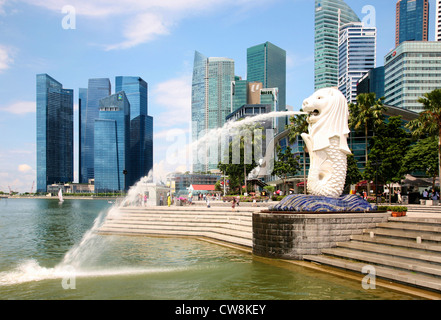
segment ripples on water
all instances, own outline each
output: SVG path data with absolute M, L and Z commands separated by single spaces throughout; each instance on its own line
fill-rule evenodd
M 0 299 L 203 299 L 254 299 L 400 299 L 409 297 L 379 289 L 369 292 L 360 288 L 361 284 L 311 272 L 297 267 L 275 265 L 271 260 L 258 258 L 239 251 L 193 239 L 99 235 L 95 233 L 88 234 L 100 212 L 103 218 L 110 205 L 106 201 L 92 200 L 67 200 L 60 206 L 57 200 L 19 199 L 2 199 L 0 203 Z M 74 279 L 75 289 L 63 289 L 62 279 Z

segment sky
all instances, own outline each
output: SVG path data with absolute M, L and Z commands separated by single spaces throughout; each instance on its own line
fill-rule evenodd
M 78 177 L 78 88 L 86 87 L 89 78 L 110 78 L 114 90 L 116 76 L 139 76 L 148 83 L 148 112 L 154 119 L 154 173 L 156 181 L 164 181 L 167 172 L 191 170 L 190 160 L 183 147 L 191 142 L 191 82 L 194 54 L 196 50 L 209 57 L 227 57 L 235 60 L 235 74 L 246 80 L 246 51 L 249 47 L 269 41 L 287 51 L 287 104 L 299 110 L 304 99 L 314 92 L 314 0 L 48 0 L 0 0 L 0 102 L 0 191 L 9 192 L 9 188 L 19 192 L 36 191 L 36 179 L 36 74 L 47 73 L 61 83 L 65 88 L 74 90 L 75 148 L 75 183 Z M 394 47 L 395 27 L 395 0 L 345 0 L 362 20 L 368 13 L 362 9 L 370 6 L 377 29 L 377 66 L 383 66 L 384 56 Z M 430 40 L 434 39 L 434 0 L 431 0 L 430 25 Z

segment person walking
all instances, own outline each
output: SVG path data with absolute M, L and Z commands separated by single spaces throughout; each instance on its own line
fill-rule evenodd
M 236 210 L 235 209 L 236 203 L 236 199 L 237 198 L 233 197 L 232 204 L 232 211 L 235 212 Z

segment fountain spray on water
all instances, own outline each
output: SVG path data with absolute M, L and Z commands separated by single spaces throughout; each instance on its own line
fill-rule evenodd
M 105 266 L 97 268 L 90 264 L 90 261 L 95 261 L 109 244 L 105 239 L 106 237 L 99 234 L 99 230 L 108 217 L 114 217 L 121 214 L 120 208 L 135 205 L 139 196 L 145 189 L 145 184 L 153 182 L 153 173 L 151 170 L 148 175 L 139 180 L 135 185 L 130 188 L 126 197 L 121 201 L 114 204 L 109 210 L 101 212 L 95 220 L 92 228 L 87 231 L 79 243 L 78 243 L 67 252 L 61 262 L 52 268 L 47 268 L 40 266 L 38 262 L 32 259 L 22 262 L 17 268 L 12 271 L 0 273 L 0 285 L 12 285 L 21 283 L 51 279 L 64 279 L 74 277 L 90 277 L 119 275 L 138 274 L 167 271 L 167 268 L 156 269 L 136 268 L 109 268 Z M 191 145 L 193 145 L 206 142 L 209 138 L 216 137 L 220 137 L 228 132 L 253 123 L 266 121 L 273 118 L 304 114 L 304 112 L 292 111 L 287 111 L 283 112 L 273 112 L 246 118 L 242 121 L 237 122 L 231 121 L 226 123 L 223 127 L 211 130 Z

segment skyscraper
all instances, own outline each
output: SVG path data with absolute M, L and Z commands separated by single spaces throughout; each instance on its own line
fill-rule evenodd
M 376 27 L 366 27 L 361 23 L 354 22 L 341 26 L 339 38 L 339 77 L 338 88 L 343 94 L 349 102 L 356 103 L 357 89 L 357 84 L 360 79 L 364 75 L 370 70 L 375 68 L 376 64 Z
M 110 96 L 111 92 L 111 86 L 109 78 L 97 78 L 88 80 L 87 99 L 84 98 L 85 89 L 81 89 L 82 95 L 81 101 L 86 100 L 85 104 L 81 103 L 79 112 L 81 118 L 79 132 L 80 150 L 79 148 L 80 166 L 79 171 L 80 183 L 87 183 L 89 179 L 94 179 L 94 129 L 95 119 L 97 119 L 99 114 L 99 101 L 103 98 Z
M 247 82 L 261 82 L 264 88 L 278 88 L 278 111 L 285 111 L 286 107 L 286 51 L 269 42 L 265 42 L 265 43 L 254 46 L 247 49 Z M 279 119 L 278 132 L 282 132 L 285 128 L 286 123 L 285 119 Z
M 95 140 L 94 155 L 95 192 L 109 192 L 127 190 L 129 185 L 127 174 L 130 155 L 130 104 L 123 90 L 122 91 L 108 97 L 104 98 L 99 101 L 99 114 L 98 118 L 94 120 L 94 142 Z
M 85 123 L 87 107 L 87 97 L 88 89 L 86 88 L 79 88 L 79 97 L 78 101 L 79 115 L 78 124 L 79 122 L 79 137 L 78 141 L 79 145 L 78 149 L 80 152 L 78 159 L 79 163 L 78 165 L 79 169 L 79 182 L 82 183 L 86 183 L 87 177 L 83 178 L 82 173 L 83 175 L 83 171 L 81 168 L 83 167 L 82 162 L 84 158 L 81 154 L 83 147 L 85 135 L 81 134 L 85 127 Z
M 429 0 L 399 0 L 396 4 L 396 33 L 395 46 L 396 46 L 405 41 L 428 41 L 429 27 Z
M 436 6 L 435 25 L 435 41 L 441 41 L 441 0 L 436 0 Z
M 315 0 L 315 55 L 314 59 L 315 63 L 314 68 L 314 86 L 315 90 L 325 87 L 334 87 L 338 86 L 338 53 L 339 27 L 351 22 L 360 22 L 360 20 L 353 10 L 342 0 Z
M 37 192 L 47 192 L 47 184 L 73 182 L 73 90 L 69 89 L 63 89 L 62 84 L 46 74 L 37 74 L 36 79 L 36 99 L 37 133 Z
M 441 69 L 441 42 L 430 41 L 407 41 L 402 43 L 397 47 L 386 55 L 384 60 L 385 72 L 385 104 L 407 109 L 416 112 L 422 111 L 423 105 L 417 101 L 424 93 L 432 91 L 440 87 L 441 79 L 441 74 L 439 70 Z
M 211 129 L 219 128 L 224 125 L 226 116 L 231 112 L 231 92 L 232 82 L 235 78 L 234 73 L 234 60 L 228 58 L 216 57 L 207 57 L 196 51 L 195 53 L 192 84 L 192 141 L 195 142 Z M 217 169 L 220 157 L 220 152 L 217 157 L 215 152 L 210 155 L 208 151 L 210 146 L 199 145 L 193 151 L 193 172 L 206 172 L 213 169 Z
M 384 89 L 384 85 L 385 71 L 384 66 L 380 66 L 371 70 L 364 75 L 358 82 L 357 87 L 357 95 L 363 93 L 370 93 L 372 92 L 376 94 L 376 98 L 378 99 L 385 96 Z
M 128 167 L 128 173 L 129 185 L 133 185 L 141 178 L 148 175 L 149 171 L 153 168 L 153 118 L 148 115 L 148 84 L 142 78 L 135 76 L 119 76 L 115 78 L 115 88 L 116 92 L 124 91 L 130 104 L 130 164 Z

